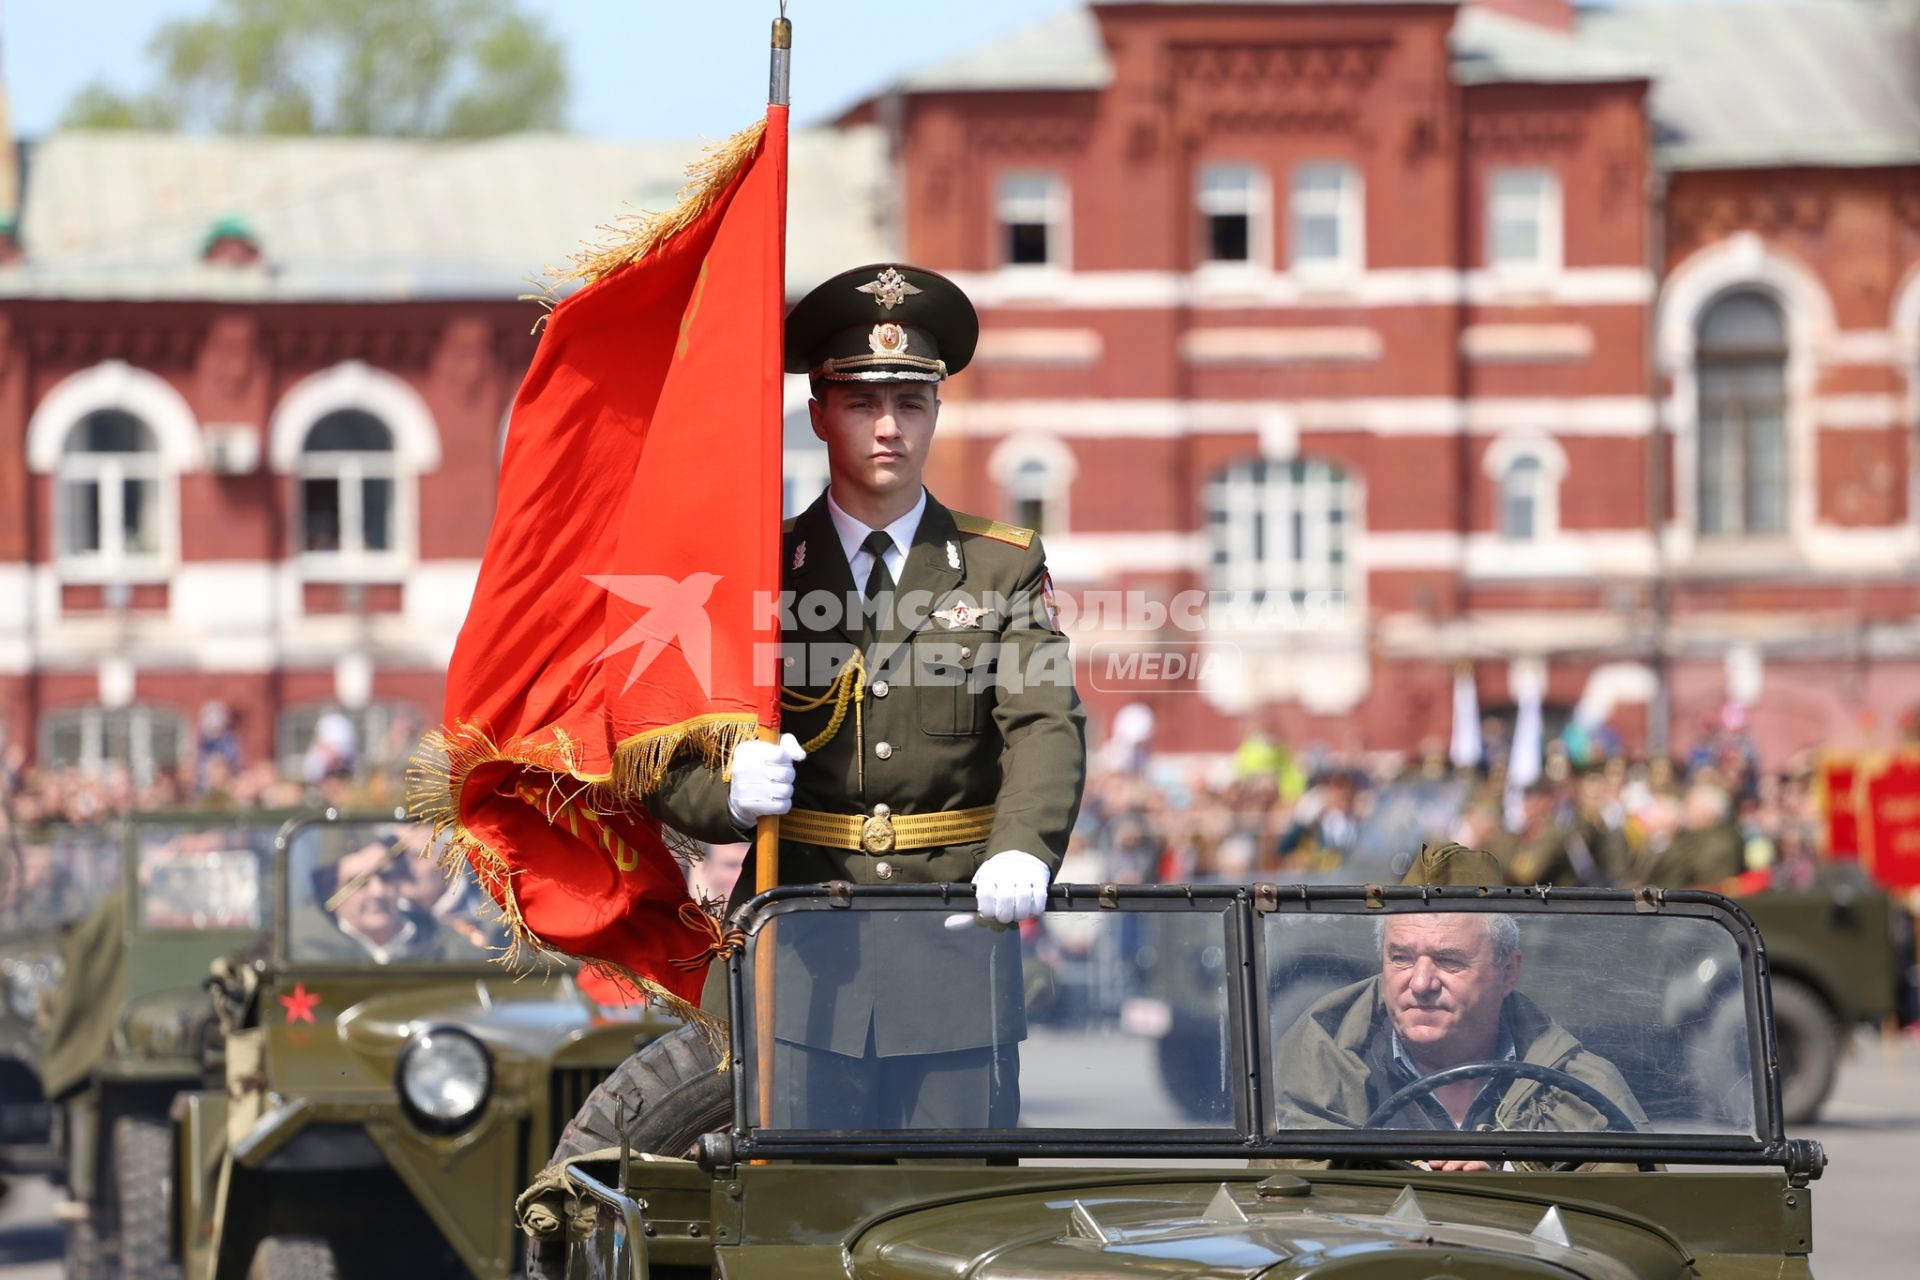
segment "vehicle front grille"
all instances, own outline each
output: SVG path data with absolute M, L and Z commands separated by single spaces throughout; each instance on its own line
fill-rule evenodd
M 555 1068 L 550 1074 L 550 1133 L 553 1141 L 557 1142 L 564 1127 L 576 1114 L 588 1096 L 611 1072 L 611 1068 L 603 1066 L 572 1066 Z

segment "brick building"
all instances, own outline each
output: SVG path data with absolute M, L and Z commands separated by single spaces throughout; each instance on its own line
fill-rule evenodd
M 459 145 L 359 139 L 219 139 L 84 133 L 59 135 L 30 151 L 18 239 L 0 273 L 0 736 L 54 763 L 131 762 L 137 774 L 186 757 L 200 707 L 217 699 L 235 712 L 244 759 L 276 758 L 295 773 L 321 713 L 340 708 L 358 722 L 362 764 L 393 763 L 439 718 L 445 671 L 485 547 L 511 399 L 533 351 L 533 277 L 625 208 L 667 208 L 695 149 L 528 136 Z M 874 129 L 796 132 L 789 255 L 792 290 L 885 252 L 875 219 L 885 152 Z
M 1302 628 L 1214 615 L 1200 642 L 1171 624 L 1151 639 L 1082 619 L 1083 686 L 1097 711 L 1141 695 L 1160 705 L 1163 747 L 1218 750 L 1253 725 L 1342 747 L 1407 748 L 1447 734 L 1455 664 L 1473 662 L 1483 706 L 1507 703 L 1513 662 L 1544 673 L 1549 711 L 1609 720 L 1637 748 L 1668 723 L 1682 746 L 1728 700 L 1750 704 L 1757 736 L 1775 761 L 1799 745 L 1857 739 L 1862 717 L 1920 703 L 1920 529 L 1913 510 L 1920 343 L 1920 7 L 1909 0 L 1571 7 L 1559 0 L 1482 3 L 1095 3 L 922 70 L 845 119 L 889 121 L 897 144 L 908 257 L 956 272 L 987 317 L 980 359 L 943 415 L 940 490 L 958 504 L 1043 525 L 1059 580 L 1069 589 L 1216 590 L 1305 605 Z M 1198 686 L 1130 677 L 1123 656 L 1146 647 L 1201 653 Z M 1309 606 L 1328 587 L 1347 601 L 1337 625 Z
M 957 52 L 795 142 L 790 289 L 892 252 L 955 274 L 982 307 L 979 360 L 948 392 L 931 483 L 949 504 L 1042 527 L 1062 593 L 1078 608 L 1073 633 L 1096 728 L 1121 701 L 1154 702 L 1164 750 L 1222 751 L 1251 727 L 1342 747 L 1405 749 L 1446 734 L 1455 665 L 1471 662 L 1484 707 L 1508 703 L 1514 669 L 1544 670 L 1549 708 L 1607 719 L 1636 748 L 1740 700 L 1769 755 L 1850 737 L 1920 699 L 1920 531 L 1914 461 L 1920 401 L 1920 5 L 1913 0 L 1794 0 L 1573 10 L 1559 0 L 1094 2 L 985 48 Z M 656 207 L 671 194 L 685 149 L 532 137 L 463 145 L 59 135 L 30 154 L 18 227 L 0 265 L 0 726 L 48 760 L 174 759 L 208 697 L 237 709 L 250 755 L 295 759 L 324 707 L 359 716 L 370 754 L 431 717 L 487 529 L 505 411 L 530 349 L 524 278 L 625 202 Z M 1238 602 L 1192 626 L 1124 627 L 1126 593 L 1150 607 L 1193 590 Z M 789 502 L 817 493 L 824 466 L 799 413 L 790 419 Z

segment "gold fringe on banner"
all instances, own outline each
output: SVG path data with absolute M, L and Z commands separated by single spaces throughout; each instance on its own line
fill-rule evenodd
M 581 773 L 576 742 L 560 729 L 549 744 L 522 740 L 500 745 L 478 726 L 463 723 L 427 734 L 408 766 L 406 797 L 410 814 L 431 827 L 444 869 L 450 874 L 467 865 L 486 887 L 498 887 L 498 906 L 510 940 L 499 959 L 510 969 L 524 973 L 542 961 L 550 965 L 569 957 L 528 927 L 511 884 L 515 873 L 504 857 L 465 827 L 460 819 L 459 797 L 473 769 L 489 764 L 513 764 L 547 775 L 544 788 L 523 780 L 514 797 L 541 813 L 545 820 L 598 847 L 623 871 L 637 866 L 638 854 L 603 820 L 609 813 L 645 817 L 639 806 L 646 793 L 658 786 L 672 760 L 683 751 L 725 771 L 735 743 L 755 736 L 757 721 L 730 714 L 705 716 L 628 739 L 616 749 L 613 769 L 607 775 Z M 575 957 L 587 968 L 644 994 L 649 1000 L 695 1026 L 725 1054 L 723 1024 L 654 981 L 604 957 Z M 697 844 L 669 828 L 662 828 L 670 854 L 685 862 L 701 856 Z
M 544 283 L 546 296 L 555 298 L 566 285 L 595 283 L 641 260 L 661 242 L 681 232 L 703 215 L 750 161 L 761 143 L 766 124 L 764 119 L 710 146 L 687 169 L 688 180 L 677 194 L 674 208 L 663 212 L 635 212 L 599 228 L 608 238 L 599 246 L 588 246 L 572 256 L 568 267 L 549 269 Z

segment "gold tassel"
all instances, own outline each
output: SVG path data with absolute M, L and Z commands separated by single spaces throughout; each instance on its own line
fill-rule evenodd
M 727 189 L 758 149 L 765 129 L 765 119 L 711 146 L 687 168 L 688 182 L 678 191 L 674 208 L 663 212 L 640 212 L 621 216 L 616 222 L 599 228 L 609 238 L 600 246 L 588 246 L 572 256 L 569 267 L 550 269 L 544 286 L 549 297 L 557 296 L 563 287 L 573 284 L 593 284 L 639 261 L 663 241 L 683 231 L 707 211 L 719 195 Z

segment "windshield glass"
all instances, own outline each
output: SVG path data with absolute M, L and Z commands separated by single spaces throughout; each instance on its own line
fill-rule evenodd
M 117 827 L 56 827 L 20 832 L 17 843 L 9 847 L 0 846 L 0 930 L 10 933 L 51 929 L 79 918 L 119 883 L 121 838 Z
M 464 872 L 451 881 L 442 870 L 438 847 L 430 846 L 430 829 L 417 823 L 313 823 L 296 828 L 290 837 L 286 857 L 285 951 L 291 960 L 378 965 L 482 963 L 506 940 L 491 904 Z
M 741 1050 L 763 1130 L 1153 1130 L 1190 1132 L 1460 1129 L 1535 1133 L 1758 1136 L 1744 973 L 1735 937 L 1715 919 L 1650 913 L 1494 912 L 1487 903 L 1445 912 L 1292 910 L 1265 913 L 1206 897 L 1051 912 L 1021 929 L 992 926 L 945 906 L 900 911 L 857 899 L 852 908 L 784 910 L 757 930 L 748 952 L 743 991 L 771 1017 L 742 1020 Z M 1241 944 L 1241 911 L 1252 923 L 1251 944 Z M 1258 1108 L 1248 1064 L 1257 1057 Z
M 138 832 L 139 927 L 150 930 L 256 930 L 265 928 L 264 867 L 273 843 L 274 827 L 262 825 L 226 824 L 205 827 L 185 826 L 142 827 Z

